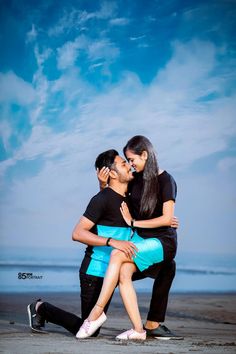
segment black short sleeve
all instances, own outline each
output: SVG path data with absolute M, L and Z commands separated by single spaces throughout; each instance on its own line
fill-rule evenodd
M 99 193 L 93 197 L 90 201 L 83 215 L 84 216 L 96 224 L 100 218 L 101 219 L 103 216 L 105 211 L 105 207 L 104 198 L 103 198 L 101 193 Z
M 166 202 L 170 200 L 176 201 L 177 190 L 177 186 L 176 183 L 174 179 L 171 175 L 166 172 L 160 180 L 160 186 L 162 201 L 162 203 Z

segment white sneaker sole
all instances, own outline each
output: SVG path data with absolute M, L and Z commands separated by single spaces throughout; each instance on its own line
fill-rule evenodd
M 182 340 L 185 338 L 183 337 L 152 337 L 159 340 Z M 150 338 L 149 336 L 148 338 Z
M 115 338 L 117 342 L 118 341 L 126 341 L 124 342 L 131 341 L 142 342 L 146 340 L 147 339 L 137 339 L 129 338 L 125 339 Z

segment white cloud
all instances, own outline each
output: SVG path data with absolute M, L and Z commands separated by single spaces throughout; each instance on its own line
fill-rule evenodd
M 97 68 L 102 67 L 104 64 L 104 62 L 100 62 L 90 65 L 89 69 L 92 71 Z
M 14 214 L 22 231 L 24 224 L 24 214 L 16 214 L 20 207 L 20 202 L 12 203 L 15 194 L 19 200 L 24 191 L 25 185 L 29 186 L 25 200 L 27 212 L 35 215 L 32 220 L 43 218 L 45 221 L 45 234 L 52 230 L 54 221 L 63 232 L 68 234 L 68 226 L 74 223 L 70 215 L 79 215 L 91 194 L 95 193 L 97 187 L 93 167 L 93 163 L 98 153 L 109 148 L 116 148 L 121 151 L 128 138 L 136 134 L 142 134 L 149 137 L 158 151 L 160 166 L 171 171 L 176 170 L 186 171 L 197 160 L 227 149 L 229 143 L 236 135 L 235 119 L 236 103 L 235 95 L 224 96 L 224 87 L 226 80 L 230 80 L 231 76 L 213 76 L 215 68 L 219 66 L 217 59 L 217 47 L 207 42 L 194 41 L 184 44 L 176 42 L 173 47 L 173 56 L 166 66 L 156 76 L 151 85 L 143 85 L 136 75 L 128 72 L 124 73 L 119 83 L 108 87 L 104 92 L 97 92 L 88 84 L 82 81 L 77 70 L 73 68 L 64 72 L 59 79 L 49 83 L 39 70 L 36 76 L 34 83 L 39 99 L 41 109 L 38 113 L 30 138 L 24 142 L 12 158 L 2 164 L 6 171 L 9 166 L 13 167 L 16 162 L 35 160 L 42 157 L 45 162 L 43 168 L 27 181 L 14 178 L 7 202 L 9 215 Z M 60 91 L 66 99 L 63 109 L 56 111 L 55 119 L 62 120 L 68 124 L 63 132 L 56 132 L 47 125 L 47 121 L 42 119 L 44 106 Z M 219 169 L 230 168 L 235 164 L 235 157 L 221 161 L 218 165 Z M 91 52 L 91 60 L 99 57 L 104 45 L 95 46 Z M 215 99 L 208 101 L 202 97 L 212 92 L 217 92 Z M 55 213 L 53 222 L 49 220 L 49 205 Z M 37 190 L 33 200 L 31 194 L 38 186 L 42 186 L 42 192 Z M 32 232 L 32 224 L 28 225 L 27 238 Z M 63 215 L 63 200 L 67 208 Z M 70 221 L 64 228 L 64 218 Z M 37 235 L 44 230 L 41 226 Z M 63 235 L 61 242 L 66 242 Z M 74 211 L 78 202 L 79 208 Z M 36 199 L 38 204 L 34 204 Z M 10 230 L 8 225 L 8 235 Z
M 97 41 L 91 42 L 88 49 L 88 53 L 89 59 L 93 60 L 97 60 L 103 58 L 108 61 L 116 59 L 119 56 L 120 52 L 119 48 L 116 47 L 110 40 L 106 39 L 102 39 Z
M 66 69 L 74 66 L 77 59 L 82 51 L 87 54 L 89 61 L 94 61 L 102 59 L 108 62 L 106 63 L 108 64 L 119 56 L 120 52 L 119 48 L 116 47 L 109 39 L 105 38 L 97 40 L 93 40 L 93 41 L 89 38 L 83 35 L 78 37 L 72 42 L 70 41 L 65 43 L 62 47 L 58 49 L 58 55 L 57 60 L 59 69 Z
M 34 124 L 36 123 L 38 119 L 42 118 L 41 114 L 42 114 L 44 108 L 47 102 L 49 84 L 47 78 L 42 73 L 42 68 L 40 67 L 33 77 L 33 83 L 35 87 L 36 101 L 35 105 L 32 107 L 29 113 L 30 117 L 31 123 Z
M 58 23 L 51 27 L 48 32 L 48 36 L 58 36 L 64 33 L 68 33 L 72 30 L 82 31 L 86 29 L 86 23 L 94 19 L 101 20 L 107 20 L 112 17 L 116 15 L 117 6 L 115 2 L 109 1 L 105 1 L 101 3 L 101 7 L 98 11 L 90 12 L 83 10 L 83 11 L 72 8 L 70 10 L 64 11 L 63 16 L 59 19 Z
M 78 72 L 74 69 L 66 73 L 50 85 L 41 78 L 37 83 L 37 92 L 42 101 L 42 107 L 56 92 L 61 91 L 65 98 L 65 105 L 61 111 L 56 111 L 57 119 L 67 120 L 70 127 L 76 131 L 76 136 L 84 142 L 87 147 L 94 144 L 93 152 L 100 146 L 114 146 L 114 136 L 123 136 L 122 141 L 118 139 L 117 145 L 120 149 L 127 138 L 135 134 L 141 133 L 150 137 L 160 153 L 161 160 L 174 168 L 184 168 L 196 160 L 227 148 L 228 141 L 234 137 L 236 132 L 234 115 L 236 103 L 235 97 L 220 97 L 208 102 L 201 100 L 203 94 L 217 90 L 222 93 L 222 81 L 210 75 L 217 63 L 215 58 L 216 48 L 207 43 L 195 41 L 184 45 L 176 43 L 172 59 L 163 70 L 159 72 L 151 85 L 147 86 L 142 85 L 137 76 L 131 73 L 125 73 L 121 82 L 103 93 L 97 93 L 87 84 L 80 79 Z M 65 138 L 59 134 L 58 137 L 53 131 L 45 129 L 40 125 L 38 133 L 43 132 L 35 139 L 36 126 L 33 131 L 29 147 L 26 143 L 19 151 L 17 159 L 28 154 L 36 157 L 37 153 L 42 154 L 57 151 L 57 142 L 60 137 L 62 151 L 70 153 L 66 146 L 73 146 L 76 139 L 74 134 L 68 132 Z M 91 58 L 98 58 L 107 42 L 98 42 L 90 49 Z M 168 142 L 165 138 L 168 133 Z
M 39 174 L 25 179 L 16 179 L 9 194 L 4 202 L 4 209 L 0 211 L 4 220 L 1 226 L 1 245 L 12 245 L 12 235 L 15 240 L 14 244 L 16 247 L 21 245 L 34 246 L 39 243 L 47 247 L 53 246 L 58 247 L 72 246 L 71 236 L 73 228 L 84 211 L 86 203 L 89 199 L 97 190 L 98 186 L 96 182 L 95 169 L 89 173 L 78 172 L 78 164 L 67 163 L 59 160 L 58 163 L 46 161 Z M 83 188 L 81 182 L 86 180 L 90 185 L 90 190 Z M 19 236 L 18 240 L 15 239 L 15 229 Z M 11 221 L 14 220 L 14 228 Z M 81 244 L 76 247 L 82 247 Z
M 69 67 L 74 65 L 76 60 L 79 55 L 79 50 L 83 48 L 85 48 L 86 43 L 82 36 L 81 37 L 76 39 L 76 40 L 72 42 L 70 41 L 65 43 L 62 47 L 58 49 L 58 68 L 61 69 L 65 69 Z
M 26 38 L 26 43 L 30 43 L 36 40 L 37 36 L 37 34 L 38 34 L 34 24 L 33 23 L 31 29 L 28 33 L 27 31 Z
M 223 172 L 227 172 L 231 170 L 236 167 L 236 157 L 227 157 L 223 159 L 222 159 L 218 162 L 218 166 L 219 170 Z
M 99 19 L 108 19 L 112 17 L 116 14 L 117 6 L 116 2 L 114 1 L 106 1 L 102 2 L 100 10 L 95 13 L 95 16 Z
M 109 1 L 105 1 L 101 3 L 101 6 L 99 10 L 98 11 L 90 12 L 85 11 L 87 10 L 79 11 L 73 11 L 76 16 L 74 16 L 74 20 L 77 16 L 77 20 L 79 24 L 83 24 L 93 19 L 104 20 L 108 19 L 114 16 L 116 13 L 117 6 L 115 2 Z
M 141 35 L 143 36 L 133 36 L 129 38 L 131 41 L 138 41 L 146 37 L 146 35 Z
M 88 83 L 82 80 L 78 69 L 74 67 L 71 67 L 56 80 L 50 83 L 49 100 L 54 98 L 54 95 L 57 95 L 58 93 L 62 94 L 63 98 L 63 103 L 62 101 L 58 103 L 59 112 L 57 114 L 57 119 L 60 119 L 60 117 L 64 117 L 66 121 L 71 121 L 75 117 L 79 117 L 81 110 L 81 105 L 82 105 L 88 102 L 94 97 L 95 91 Z M 58 107 L 54 105 L 54 108 Z
M 158 73 L 157 80 L 158 85 L 165 89 L 171 90 L 171 92 L 179 90 L 179 97 L 181 98 L 182 91 L 185 95 L 187 88 L 192 90 L 188 94 L 192 96 L 196 93 L 197 99 L 204 95 L 208 94 L 210 88 L 210 92 L 214 92 L 218 90 L 218 86 L 213 87 L 213 79 L 219 86 L 219 77 L 217 77 L 218 82 L 216 82 L 214 77 L 212 77 L 212 71 L 216 66 L 216 51 L 217 49 L 213 43 L 209 42 L 205 42 L 197 40 L 193 40 L 187 44 L 187 45 L 176 41 L 173 45 L 173 49 L 174 55 L 163 70 Z
M 16 75 L 14 72 L 10 71 L 6 73 L 0 73 L 0 102 L 5 103 L 16 103 L 24 106 L 29 104 L 32 103 L 35 98 L 35 91 L 32 85 Z
M 150 44 L 146 41 L 145 43 L 144 39 L 146 39 L 146 35 L 141 35 L 143 36 L 135 36 L 129 37 L 129 40 L 137 44 L 137 48 L 146 48 L 150 47 Z
M 231 173 L 227 175 L 218 171 L 213 170 L 207 172 L 202 170 L 192 172 L 179 174 L 177 180 L 179 193 L 177 197 L 176 212 L 180 219 L 180 228 L 178 231 L 178 248 L 180 252 L 189 251 L 208 253 L 236 254 L 236 242 L 234 230 L 236 225 L 235 220 L 236 196 L 234 177 Z M 226 233 L 225 230 L 232 230 Z
M 13 133 L 12 128 L 10 124 L 6 118 L 5 115 L 5 113 L 0 122 L 0 128 L 1 136 L 3 143 L 5 149 L 8 150 L 10 148 L 9 144 L 9 140 L 12 134 Z
M 35 56 L 38 66 L 38 67 L 42 67 L 45 62 L 50 56 L 52 54 L 52 50 L 49 48 L 46 49 L 40 52 L 38 46 L 36 45 L 34 49 L 34 52 Z
M 120 18 L 116 18 L 112 19 L 109 21 L 110 25 L 115 26 L 123 26 L 127 25 L 130 21 L 129 19 L 122 17 Z
M 66 33 L 70 31 L 72 29 L 78 29 L 80 26 L 80 16 L 81 12 L 80 11 L 73 8 L 69 11 L 64 11 L 63 15 L 56 24 L 49 29 L 48 34 L 50 36 L 58 36 L 64 33 Z

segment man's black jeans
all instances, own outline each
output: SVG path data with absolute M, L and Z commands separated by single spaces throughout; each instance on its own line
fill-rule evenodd
M 39 307 L 38 312 L 47 322 L 53 323 L 63 327 L 70 332 L 75 335 L 77 333 L 83 322 L 88 316 L 92 309 L 96 303 L 102 287 L 103 282 L 103 278 L 84 274 L 80 274 L 81 298 L 81 310 L 82 318 L 71 313 L 63 310 L 47 302 L 43 302 Z M 107 312 L 111 299 L 107 305 L 104 310 L 104 312 Z M 99 332 L 99 329 L 96 333 L 96 336 Z

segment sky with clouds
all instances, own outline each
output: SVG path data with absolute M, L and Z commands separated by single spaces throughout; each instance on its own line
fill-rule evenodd
M 178 185 L 178 195 L 176 211 L 181 223 L 179 231 L 179 252 L 236 253 L 235 221 L 236 201 L 235 175 L 236 171 L 236 36 L 236 1 L 119 0 L 113 1 L 64 0 L 58 1 L 0 0 L 0 41 L 1 45 L 0 68 L 0 116 L 1 240 L 1 246 L 19 247 L 34 246 L 68 248 L 76 246 L 71 240 L 71 231 L 83 212 L 91 196 L 99 190 L 93 165 L 97 154 L 109 148 L 115 148 L 120 151 L 130 137 L 139 133 L 149 137 L 158 152 L 159 164 L 174 176 Z

